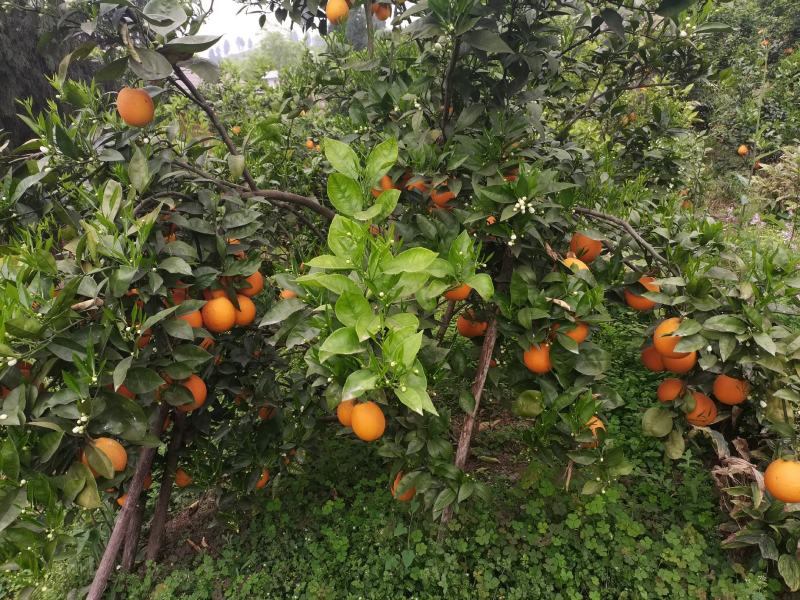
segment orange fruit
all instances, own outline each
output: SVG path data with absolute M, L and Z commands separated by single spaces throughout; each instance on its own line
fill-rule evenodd
M 239 326 L 245 326 L 250 324 L 254 321 L 256 314 L 256 307 L 252 300 L 249 297 L 238 294 L 237 299 L 239 306 L 239 310 L 235 311 L 235 323 Z
M 737 153 L 740 157 L 744 157 L 748 155 L 749 151 L 749 147 L 745 144 L 741 144 L 737 149 Z
M 128 388 L 123 384 L 116 390 L 116 393 L 121 395 L 127 398 L 132 400 L 136 398 L 136 395 Z M 112 388 L 113 390 L 113 385 Z
M 634 293 L 627 289 L 624 292 L 625 300 L 628 306 L 638 311 L 647 311 L 656 306 L 656 302 Z M 654 278 L 647 276 L 643 276 L 638 280 L 649 292 L 659 292 L 661 287 L 654 283 L 653 284 Z
M 198 328 L 203 327 L 203 318 L 200 311 L 193 311 L 183 315 L 178 316 L 177 319 L 183 320 L 187 322 L 192 328 Z
M 262 274 L 258 271 L 257 271 L 243 280 L 250 286 L 248 287 L 243 287 L 237 291 L 239 293 L 249 297 L 253 297 L 262 291 L 264 287 L 264 279 Z
M 321 146 L 318 144 L 316 144 L 315 147 L 315 151 L 320 152 L 321 150 Z
M 111 438 L 103 437 L 94 440 L 94 448 L 104 454 L 110 460 L 113 470 L 116 472 L 124 471 L 127 465 L 128 459 L 127 451 L 119 442 Z M 89 465 L 88 459 L 84 451 L 82 453 L 81 462 L 88 467 L 96 478 L 97 474 Z
M 310 150 L 313 150 L 315 146 L 314 141 L 310 138 L 308 138 L 305 143 L 306 148 Z
M 497 221 L 496 217 L 492 215 L 491 214 L 488 218 L 487 216 L 486 223 L 489 227 L 490 226 L 496 223 Z
M 182 468 L 178 468 L 176 471 L 174 480 L 176 485 L 181 488 L 186 487 L 192 483 L 193 478 L 186 473 Z
M 389 190 L 394 189 L 394 183 L 389 175 L 384 175 L 380 181 L 379 188 L 373 188 L 372 193 L 373 197 L 377 198 L 385 191 Z
M 692 395 L 695 401 L 695 406 L 693 410 L 686 414 L 686 420 L 691 424 L 695 426 L 706 426 L 711 424 L 717 418 L 717 408 L 713 400 L 703 393 L 694 391 Z
M 440 208 L 446 206 L 448 201 L 453 199 L 457 196 L 445 187 L 441 190 L 433 190 L 431 193 L 431 198 L 434 204 Z
M 590 430 L 594 438 L 594 441 L 581 444 L 582 448 L 596 448 L 599 443 L 597 430 L 601 430 L 605 431 L 605 426 L 603 422 L 595 415 L 586 423 L 586 427 Z
M 684 374 L 689 372 L 697 363 L 697 353 L 693 351 L 684 356 L 679 358 L 671 358 L 666 356 L 662 357 L 665 370 L 679 374 Z
M 279 298 L 282 299 L 286 299 L 295 298 L 297 297 L 297 293 L 292 290 L 287 289 L 280 291 Z
M 415 190 L 424 195 L 428 190 L 428 186 L 423 180 L 419 180 L 414 182 L 407 185 L 406 189 L 410 191 Z
M 205 300 L 209 300 L 217 298 L 227 297 L 226 291 L 223 289 L 213 289 L 209 288 L 203 291 L 203 296 Z
M 458 333 L 464 337 L 471 338 L 478 337 L 484 335 L 488 326 L 487 322 L 471 320 L 472 314 L 458 316 L 456 325 Z
M 663 358 L 659 352 L 651 345 L 641 350 L 641 360 L 644 366 L 649 370 L 655 372 L 662 372 L 665 370 L 665 366 L 663 362 Z
M 747 397 L 749 393 L 750 384 L 743 380 L 721 374 L 716 377 L 713 386 L 713 393 L 716 399 L 722 403 L 728 405 L 736 405 L 742 403 Z
M 338 420 L 343 427 L 351 427 L 352 423 L 352 412 L 356 402 L 353 398 L 348 400 L 345 400 L 339 403 L 336 410 Z
M 244 250 L 234 252 L 233 256 L 238 260 L 242 260 L 246 258 L 246 254 Z M 227 244 L 233 246 L 239 245 L 241 244 L 240 240 L 236 239 L 228 239 Z
M 675 378 L 667 378 L 660 383 L 657 390 L 657 397 L 660 402 L 670 402 L 675 400 L 683 394 L 686 386 L 682 380 Z
M 675 352 L 675 346 L 681 341 L 681 336 L 671 334 L 678 329 L 682 321 L 680 317 L 673 317 L 662 321 L 656 328 L 653 337 L 653 345 L 658 352 L 664 357 L 673 358 L 684 358 L 688 353 Z
M 391 6 L 387 4 L 379 3 L 374 3 L 372 6 L 372 10 L 373 14 L 378 20 L 382 21 L 386 21 L 391 15 Z
M 237 125 L 232 127 L 231 132 L 235 135 L 239 135 L 241 132 L 241 127 Z
M 469 296 L 472 290 L 470 286 L 466 284 L 463 284 L 445 292 L 444 296 L 448 300 L 457 301 L 461 301 L 466 300 Z
M 236 322 L 236 310 L 232 302 L 227 297 L 220 297 L 207 301 L 202 308 L 202 322 L 206 329 L 214 333 L 219 333 L 227 331 L 233 327 Z
M 412 487 L 408 489 L 403 493 L 398 495 L 397 491 L 396 491 L 404 475 L 402 471 L 397 473 L 397 474 L 392 485 L 391 490 L 392 496 L 397 500 L 401 502 L 409 502 L 414 496 L 416 492 L 416 488 Z
M 564 334 L 580 344 L 587 339 L 590 331 L 589 326 L 583 322 L 576 322 L 574 326 L 569 331 L 565 331 Z M 558 330 L 557 324 L 555 324 L 554 330 Z
M 535 344 L 531 346 L 529 350 L 525 351 L 523 357 L 523 361 L 526 367 L 531 371 L 537 374 L 543 374 L 552 370 L 552 364 L 550 358 L 550 345 L 545 343 L 540 345 Z
M 345 0 L 328 0 L 325 10 L 327 18 L 331 23 L 336 24 L 345 19 L 346 19 L 349 13 L 349 6 Z
M 571 239 L 569 247 L 576 257 L 587 263 L 594 261 L 599 256 L 602 251 L 603 247 L 602 241 L 594 239 L 580 232 L 575 232 Z
M 116 502 L 121 508 L 125 505 L 127 498 L 127 494 L 123 494 L 123 495 L 118 498 L 117 498 Z
M 275 417 L 276 412 L 275 408 L 270 406 L 261 406 L 258 412 L 258 416 L 260 420 L 270 420 Z
M 172 301 L 173 305 L 179 305 L 185 301 L 189 296 L 189 290 L 185 287 L 179 287 L 170 290 L 170 297 Z
M 261 476 L 255 485 L 255 489 L 263 489 L 266 485 L 270 478 L 270 473 L 268 469 L 264 468 L 262 472 Z
M 568 257 L 561 262 L 569 269 L 574 270 L 573 266 L 578 270 L 588 270 L 589 268 L 584 262 L 576 258 Z
M 771 463 L 767 468 L 764 475 L 764 480 L 767 491 L 775 498 L 784 502 L 795 503 L 800 502 L 800 463 L 794 460 L 784 460 L 780 458 Z
M 360 439 L 368 442 L 376 440 L 382 436 L 385 430 L 386 424 L 384 415 L 380 407 L 375 402 L 369 401 L 356 404 L 351 411 L 351 426 L 356 436 Z
M 125 123 L 130 126 L 141 127 L 145 126 L 152 122 L 154 117 L 154 104 L 152 99 L 148 93 L 143 89 L 124 87 L 118 92 L 117 99 L 117 110 L 120 116 Z
M 184 404 L 176 407 L 179 411 L 187 413 L 195 410 L 201 407 L 205 403 L 207 396 L 207 388 L 205 382 L 195 374 L 193 374 L 180 384 L 185 387 L 190 391 L 194 400 L 191 404 Z

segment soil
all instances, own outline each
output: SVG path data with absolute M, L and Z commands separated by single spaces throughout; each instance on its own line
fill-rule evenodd
M 198 554 L 206 552 L 213 556 L 219 554 L 221 541 L 216 520 L 218 508 L 216 496 L 212 491 L 200 497 L 197 501 L 180 511 L 166 523 L 160 562 L 170 564 L 189 561 Z

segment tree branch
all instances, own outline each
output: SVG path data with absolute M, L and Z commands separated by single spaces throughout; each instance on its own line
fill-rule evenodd
M 439 329 L 436 336 L 437 341 L 441 343 L 452 319 L 455 309 L 456 301 L 452 300 L 448 300 L 447 307 L 441 321 Z
M 244 192 L 240 194 L 242 198 L 252 197 L 262 197 L 271 200 L 275 200 L 292 204 L 296 204 L 310 209 L 317 213 L 329 221 L 331 221 L 336 214 L 336 212 L 322 205 L 314 199 L 289 192 L 277 190 L 265 190 L 258 189 Z
M 445 75 L 443 83 L 444 91 L 443 96 L 442 132 L 442 138 L 447 139 L 446 128 L 450 120 L 450 108 L 452 101 L 452 82 L 455 69 L 457 65 L 460 43 L 460 38 L 456 36 L 452 39 L 453 48 L 449 63 Z

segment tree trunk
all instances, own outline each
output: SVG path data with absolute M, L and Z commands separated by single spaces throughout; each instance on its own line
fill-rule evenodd
M 145 497 L 143 495 L 137 504 L 133 515 L 128 525 L 126 532 L 121 565 L 123 570 L 127 572 L 131 571 L 135 561 L 141 529 L 145 504 Z

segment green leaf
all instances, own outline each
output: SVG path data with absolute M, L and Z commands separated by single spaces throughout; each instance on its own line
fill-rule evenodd
M 20 461 L 17 449 L 11 438 L 6 438 L 0 446 L 0 472 L 8 479 L 15 481 L 19 479 L 20 467 Z
M 95 479 L 90 477 L 86 479 L 84 488 L 78 495 L 74 501 L 77 505 L 87 509 L 93 509 L 100 508 L 102 504 L 98 491 Z
M 367 158 L 365 170 L 365 181 L 370 187 L 374 187 L 378 182 L 382 176 L 386 174 L 398 159 L 398 145 L 396 139 L 390 138 L 374 147 Z
M 679 14 L 693 5 L 698 0 L 662 0 L 657 9 L 656 10 L 656 14 L 664 17 L 677 18 Z
M 394 189 L 390 189 L 382 192 L 376 200 L 374 205 L 365 211 L 359 211 L 353 215 L 356 219 L 364 221 L 372 220 L 381 221 L 390 215 L 394 210 L 397 205 L 401 194 L 400 190 Z
M 335 305 L 335 312 L 338 320 L 344 325 L 350 327 L 355 326 L 359 319 L 373 314 L 369 303 L 362 294 L 355 294 L 347 292 L 340 296 Z
M 289 298 L 275 303 L 271 309 L 266 313 L 259 324 L 259 327 L 276 324 L 286 320 L 290 316 L 295 313 L 306 308 L 306 304 L 298 298 Z
M 324 138 L 323 143 L 323 149 L 326 157 L 336 171 L 351 178 L 352 179 L 358 181 L 360 176 L 360 164 L 357 156 L 353 150 L 345 143 L 329 138 Z
M 475 410 L 475 399 L 470 389 L 463 389 L 459 395 L 459 406 L 465 413 L 470 414 Z
M 336 256 L 349 260 L 351 265 L 355 266 L 362 258 L 364 254 L 364 244 L 365 232 L 364 227 L 347 218 L 340 215 L 335 215 L 329 227 L 327 238 L 329 248 L 333 251 Z
M 151 29 L 164 36 L 176 29 L 186 21 L 188 17 L 181 5 L 177 0 L 150 0 L 145 6 L 142 12 Z
M 151 81 L 164 79 L 173 73 L 173 68 L 170 62 L 160 53 L 146 48 L 136 47 L 136 53 L 141 62 L 137 62 L 136 57 L 131 55 L 127 65 L 139 78 Z
M 415 315 L 411 313 L 397 313 L 386 318 L 386 326 L 391 329 L 396 330 L 408 328 L 411 328 L 416 331 L 419 327 L 419 318 Z
M 109 278 L 109 287 L 112 294 L 117 297 L 122 297 L 128 290 L 133 279 L 137 272 L 136 267 L 125 266 L 121 266 L 112 272 Z
M 664 437 L 673 429 L 673 416 L 671 412 L 660 407 L 650 407 L 644 414 L 642 418 L 642 427 L 645 434 L 652 437 Z
M 133 154 L 128 167 L 128 173 L 130 181 L 134 188 L 141 194 L 147 188 L 150 178 L 149 167 L 147 159 L 144 153 L 139 146 L 134 146 Z
M 135 367 L 128 370 L 128 372 L 125 383 L 128 388 L 136 394 L 144 394 L 155 390 L 166 382 L 159 376 L 157 372 L 151 369 L 142 367 Z
M 52 458 L 59 448 L 64 435 L 64 431 L 51 431 L 41 436 L 37 443 L 37 449 L 38 459 L 43 463 L 48 461 Z
M 104 187 L 103 198 L 101 204 L 101 212 L 108 220 L 112 221 L 115 219 L 121 205 L 122 193 L 122 188 L 119 182 L 109 179 Z
M 189 53 L 192 54 L 205 51 L 214 45 L 221 39 L 222 35 L 218 36 L 208 35 L 191 35 L 176 38 L 165 43 L 163 49 L 170 52 L 175 52 L 183 54 Z
M 599 376 L 609 368 L 610 364 L 610 357 L 607 351 L 599 347 L 586 343 L 583 347 L 579 355 L 575 366 L 575 370 L 585 375 L 593 377 Z
M 16 520 L 22 510 L 27 504 L 27 489 L 24 487 L 18 489 L 6 487 L 0 490 L 0 534 Z
M 464 41 L 474 48 L 491 53 L 507 53 L 512 54 L 513 50 L 506 44 L 498 33 L 487 29 L 474 29 L 463 36 Z
M 347 175 L 340 173 L 333 173 L 328 177 L 327 190 L 328 198 L 333 206 L 342 214 L 348 216 L 353 216 L 357 213 L 362 210 L 364 199 L 361 188 L 357 181 L 353 178 Z
M 770 354 L 774 356 L 777 350 L 776 344 L 768 334 L 762 332 L 758 332 L 753 335 L 753 340 L 763 349 Z
M 341 400 L 346 400 L 358 398 L 366 392 L 375 389 L 377 382 L 377 375 L 368 369 L 362 369 L 353 372 L 348 376 L 342 389 Z
M 192 326 L 184 320 L 175 318 L 165 321 L 163 327 L 168 335 L 174 338 L 186 340 L 193 340 L 195 336 Z
M 351 259 L 348 259 L 332 255 L 321 255 L 311 259 L 307 264 L 308 266 L 317 268 L 338 270 L 341 269 L 350 269 L 354 268 L 354 264 Z
M 83 451 L 85 454 L 90 468 L 103 477 L 110 479 L 114 477 L 114 469 L 110 460 L 106 454 L 98 449 L 92 443 L 87 443 L 84 447 Z
M 485 301 L 491 300 L 494 294 L 494 288 L 492 280 L 488 274 L 480 273 L 467 278 L 464 282 L 475 290 L 481 297 Z
M 386 259 L 382 265 L 384 273 L 391 274 L 395 274 L 407 272 L 418 272 L 423 271 L 430 266 L 437 257 L 436 253 L 428 249 L 420 247 L 416 247 L 402 252 L 396 256 Z
M 446 488 L 439 493 L 434 503 L 433 508 L 434 514 L 441 513 L 444 509 L 452 504 L 456 499 L 456 494 L 453 490 Z
M 800 563 L 795 555 L 783 554 L 778 559 L 778 570 L 780 574 L 790 591 L 795 592 L 800 588 Z
M 624 40 L 625 38 L 625 30 L 622 18 L 618 12 L 610 8 L 604 8 L 600 14 L 607 26 L 619 37 Z
M 737 341 L 734 335 L 722 335 L 718 341 L 720 353 L 720 357 L 723 362 L 727 361 L 728 359 L 736 349 Z
M 344 327 L 335 331 L 321 343 L 321 345 L 318 351 L 334 355 L 343 354 L 354 354 L 362 351 L 363 349 L 354 327 Z
M 668 457 L 673 460 L 678 460 L 683 456 L 685 449 L 685 441 L 681 432 L 676 429 L 672 429 L 665 440 L 665 452 Z
M 164 259 L 159 262 L 158 266 L 160 269 L 172 274 L 177 274 L 191 276 L 193 273 L 192 269 L 188 262 L 182 258 L 175 256 Z
M 120 361 L 115 367 L 113 373 L 113 389 L 116 390 L 124 383 L 129 369 L 130 369 L 133 356 L 128 356 Z
M 738 317 L 731 315 L 716 315 L 705 320 L 702 325 L 704 329 L 715 332 L 741 334 L 746 331 L 746 323 Z
M 314 273 L 307 275 L 298 277 L 295 281 L 305 287 L 322 287 L 329 290 L 338 295 L 348 291 L 354 293 L 361 293 L 361 291 L 355 283 L 355 282 L 344 275 L 339 274 Z

